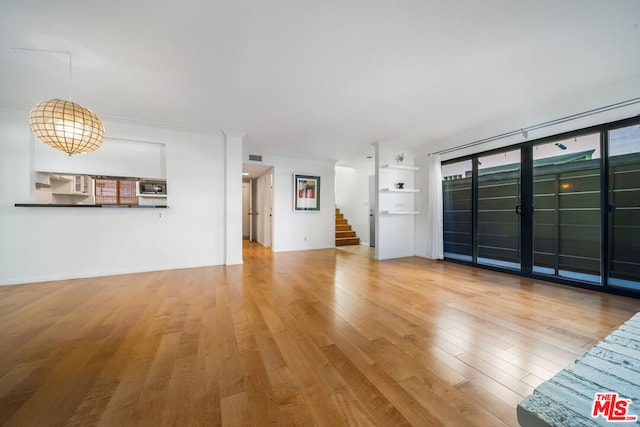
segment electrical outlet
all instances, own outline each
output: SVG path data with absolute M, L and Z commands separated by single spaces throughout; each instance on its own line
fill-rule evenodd
M 164 217 L 164 212 L 159 210 L 158 212 L 157 210 L 157 219 L 163 219 Z

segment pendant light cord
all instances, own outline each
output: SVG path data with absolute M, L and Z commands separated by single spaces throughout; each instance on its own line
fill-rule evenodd
M 69 101 L 72 101 L 72 56 L 71 52 L 65 52 L 68 54 L 69 58 L 69 87 L 68 91 L 69 95 Z

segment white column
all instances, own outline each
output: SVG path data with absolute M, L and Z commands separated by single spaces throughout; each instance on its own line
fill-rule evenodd
M 224 174 L 225 178 L 225 234 L 224 238 L 225 242 L 225 264 L 229 265 L 242 264 L 242 151 L 243 139 L 246 134 L 245 132 L 232 131 L 224 130 L 225 142 L 225 170 Z
M 380 181 L 380 141 L 372 142 L 375 150 L 374 163 L 375 200 L 374 219 L 375 246 L 374 248 L 374 259 L 379 260 L 380 258 L 380 249 L 379 251 L 380 243 L 380 209 L 379 205 L 380 199 L 379 195 Z

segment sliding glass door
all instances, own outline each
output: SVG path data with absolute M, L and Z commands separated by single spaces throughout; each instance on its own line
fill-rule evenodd
M 442 166 L 444 220 L 443 224 L 445 257 L 461 260 L 473 261 L 473 238 L 472 177 L 472 164 L 471 159 Z
M 533 216 L 533 272 L 595 283 L 601 283 L 600 228 L 600 133 L 596 133 L 559 141 L 533 146 L 533 191 L 535 212 Z
M 477 202 L 477 263 L 512 269 L 520 269 L 521 246 L 520 233 L 520 216 L 521 212 L 520 189 L 521 156 L 519 149 L 492 155 L 478 157 Z
M 495 150 L 448 161 L 443 164 L 444 230 L 445 258 L 516 272 L 522 275 L 548 279 L 557 282 L 640 293 L 640 118 L 634 118 L 528 142 L 500 150 Z
M 609 257 L 609 284 L 612 286 L 636 290 L 640 290 L 640 126 L 634 125 L 609 131 L 609 190 L 608 194 L 609 206 L 609 232 L 611 243 Z

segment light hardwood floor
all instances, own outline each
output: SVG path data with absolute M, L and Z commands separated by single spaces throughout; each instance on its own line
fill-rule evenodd
M 365 256 L 334 249 L 273 254 L 257 245 L 245 243 L 245 265 L 199 268 L 0 287 L 0 424 L 11 426 L 99 425 L 110 426 L 145 425 L 152 426 L 279 425 L 484 426 L 517 425 L 515 406 L 541 382 L 563 368 L 639 310 L 640 300 L 574 289 L 447 263 L 414 258 L 377 262 Z

